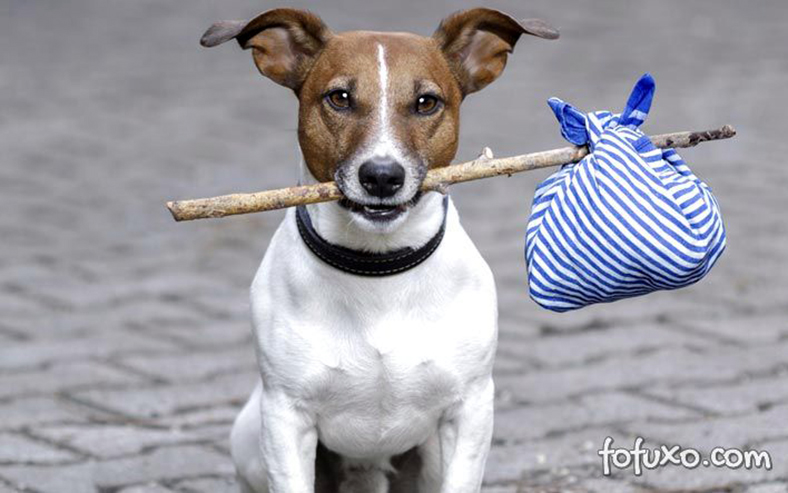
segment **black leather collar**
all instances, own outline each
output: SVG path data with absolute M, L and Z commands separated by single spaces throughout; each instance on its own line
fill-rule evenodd
M 314 228 L 307 210 L 305 206 L 298 206 L 296 213 L 297 226 L 301 237 L 309 249 L 319 258 L 331 266 L 348 273 L 363 276 L 386 276 L 400 273 L 408 270 L 418 265 L 424 261 L 436 250 L 444 236 L 445 230 L 448 205 L 448 195 L 443 199 L 443 220 L 439 231 L 424 245 L 417 249 L 406 247 L 395 251 L 383 253 L 371 253 L 351 249 L 330 243 L 320 236 Z

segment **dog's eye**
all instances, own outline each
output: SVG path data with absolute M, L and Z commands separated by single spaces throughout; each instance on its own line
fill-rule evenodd
M 433 113 L 438 109 L 440 104 L 440 100 L 436 97 L 432 95 L 422 95 L 417 98 L 416 105 L 416 112 L 421 115 L 429 115 Z
M 326 99 L 333 108 L 339 110 L 349 109 L 351 105 L 351 101 L 349 92 L 345 90 L 340 89 L 338 90 L 333 90 L 327 94 Z

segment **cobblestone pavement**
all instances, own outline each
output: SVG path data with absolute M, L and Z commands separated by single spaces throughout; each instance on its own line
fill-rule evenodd
M 196 44 L 203 29 L 216 19 L 246 17 L 270 5 L 248 1 L 3 0 L 0 4 L 0 393 L 0 492 L 234 492 L 227 440 L 230 424 L 255 381 L 246 291 L 281 213 L 175 225 L 163 207 L 164 200 L 290 185 L 296 177 L 295 101 L 286 90 L 258 77 L 247 54 L 230 45 L 205 51 Z M 788 491 L 788 256 L 786 139 L 782 117 L 788 105 L 788 10 L 783 0 L 758 1 L 511 2 L 491 3 L 516 15 L 546 17 L 563 30 L 558 43 L 524 38 L 501 81 L 465 102 L 460 159 L 472 158 L 486 144 L 500 156 L 564 145 L 544 101 L 555 94 L 586 109 L 620 108 L 632 84 L 645 70 L 654 73 L 659 88 L 647 131 L 660 132 L 735 124 L 741 133 L 735 140 L 684 151 L 683 155 L 717 192 L 729 230 L 729 250 L 707 279 L 693 287 L 560 315 L 541 310 L 526 297 L 522 238 L 534 186 L 547 172 L 461 185 L 453 191 L 465 225 L 496 273 L 500 300 L 501 343 L 496 368 L 498 395 L 495 440 L 487 470 L 485 492 L 632 492 L 667 491 L 772 493 Z M 643 436 L 647 445 L 676 444 L 708 452 L 713 446 L 748 447 L 771 452 L 773 470 L 663 467 L 636 477 L 629 469 L 604 478 L 597 451 L 609 435 L 622 447 Z M 430 33 L 442 16 L 463 4 L 343 0 L 310 5 L 336 29 L 394 29 Z

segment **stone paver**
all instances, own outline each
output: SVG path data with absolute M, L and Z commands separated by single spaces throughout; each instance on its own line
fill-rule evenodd
M 784 493 L 788 492 L 788 486 L 783 483 L 764 483 L 766 484 L 754 485 L 748 488 L 747 488 L 745 493 Z
M 50 395 L 54 393 L 88 388 L 117 386 L 122 387 L 137 383 L 146 383 L 145 379 L 126 371 L 117 370 L 102 363 L 76 360 L 72 362 L 58 363 L 29 371 L 21 371 L 4 374 L 0 374 L 0 398 L 7 397 L 17 397 L 29 395 Z
M 76 406 L 62 400 L 50 397 L 21 397 L 21 398 L 0 402 L 0 415 L 2 419 L 0 423 L 0 430 L 21 430 L 26 428 L 50 423 L 67 422 L 84 422 L 89 420 L 88 410 L 81 410 Z
M 269 6 L 236 0 L 222 2 L 86 0 L 47 3 L 10 0 L 0 6 L 0 239 L 0 491 L 140 493 L 236 491 L 227 442 L 232 421 L 256 380 L 247 289 L 282 212 L 175 225 L 163 206 L 164 200 L 287 186 L 295 182 L 298 159 L 295 100 L 285 90 L 260 78 L 247 55 L 231 44 L 207 51 L 197 45 L 200 34 L 214 20 L 249 16 Z M 544 101 L 555 94 L 585 109 L 620 108 L 628 89 L 642 72 L 653 72 L 659 87 L 646 130 L 655 133 L 733 123 L 740 132 L 736 139 L 681 152 L 717 194 L 728 227 L 729 249 L 707 279 L 689 288 L 557 315 L 540 309 L 528 299 L 522 254 L 524 230 L 534 187 L 548 171 L 461 185 L 452 190 L 465 226 L 496 274 L 500 306 L 500 350 L 496 366 L 497 406 L 495 439 L 487 469 L 485 493 L 657 493 L 783 493 L 788 491 L 788 227 L 788 172 L 782 108 L 788 107 L 787 12 L 783 0 L 720 3 L 709 0 L 570 3 L 538 0 L 494 4 L 518 16 L 547 18 L 563 31 L 555 44 L 523 38 L 500 81 L 464 102 L 459 161 L 473 158 L 484 145 L 503 156 L 565 145 Z M 624 447 L 641 435 L 650 444 L 675 444 L 705 452 L 717 445 L 770 451 L 773 470 L 665 467 L 636 476 L 628 469 L 603 477 L 598 451 L 607 435 Z M 307 1 L 335 29 L 411 30 L 427 35 L 450 10 L 473 3 L 347 1 L 338 9 Z
M 0 463 L 31 463 L 40 464 L 64 462 L 72 461 L 79 458 L 66 450 L 53 447 L 47 444 L 32 440 L 28 437 L 6 433 L 0 434 Z
M 788 381 L 785 370 L 773 374 L 769 374 L 762 378 L 745 378 L 738 382 L 712 386 L 706 385 L 700 386 L 694 385 L 678 387 L 674 386 L 656 386 L 646 391 L 646 394 L 674 402 L 682 403 L 706 410 L 711 413 L 724 414 L 732 414 L 755 413 L 776 404 L 788 402 Z
M 175 485 L 176 491 L 187 493 L 235 493 L 239 488 L 233 479 L 211 478 L 205 478 L 203 479 L 193 479 L 180 482 Z
M 104 459 L 139 454 L 154 448 L 169 445 L 201 441 L 201 437 L 192 432 L 172 428 L 162 429 L 123 425 L 83 425 L 81 426 L 49 426 L 36 428 L 32 433 L 51 442 L 58 443 L 91 456 Z
M 120 490 L 119 493 L 172 493 L 174 490 L 155 483 L 148 483 L 139 485 L 127 487 Z
M 257 378 L 256 374 L 248 372 L 243 374 L 238 374 L 195 383 L 166 386 L 162 385 L 127 389 L 84 391 L 73 394 L 78 400 L 120 415 L 142 419 L 158 417 L 196 408 L 202 408 L 225 403 L 242 403 L 252 389 Z

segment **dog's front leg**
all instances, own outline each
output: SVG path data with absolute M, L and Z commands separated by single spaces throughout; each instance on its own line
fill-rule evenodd
M 261 436 L 262 457 L 267 473 L 270 493 L 313 493 L 315 480 L 315 458 L 318 439 L 314 416 L 301 407 L 297 401 L 281 389 L 264 389 L 261 396 L 261 417 L 262 421 Z
M 493 428 L 493 415 L 494 385 L 491 377 L 469 389 L 462 401 L 443 418 L 439 429 L 443 467 L 442 493 L 474 493 L 480 491 L 486 459 L 489 451 Z

